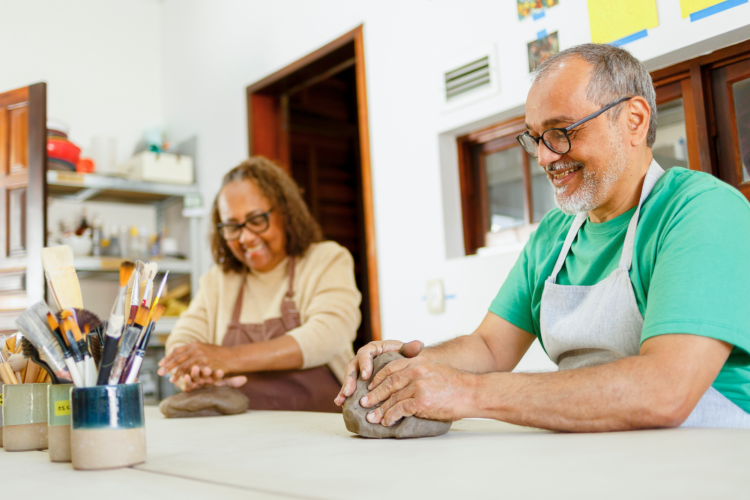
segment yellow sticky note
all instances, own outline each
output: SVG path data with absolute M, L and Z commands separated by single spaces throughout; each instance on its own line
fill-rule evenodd
M 658 26 L 658 20 L 656 4 L 656 0 L 588 0 L 588 5 L 592 43 L 609 43 L 648 29 Z
M 0 393 L 0 406 L 2 406 L 3 402 L 3 396 L 1 392 Z
M 55 416 L 61 416 L 70 415 L 71 411 L 70 400 L 66 400 L 60 401 L 55 402 Z
M 699 11 L 723 2 L 724 0 L 680 0 L 682 18 L 688 17 L 692 14 Z

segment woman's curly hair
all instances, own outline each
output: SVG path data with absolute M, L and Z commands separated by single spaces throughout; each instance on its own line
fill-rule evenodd
M 322 241 L 322 233 L 320 227 L 311 214 L 301 195 L 300 189 L 291 177 L 281 168 L 263 156 L 253 156 L 231 170 L 223 177 L 222 188 L 231 182 L 245 180 L 249 180 L 255 183 L 271 203 L 274 210 L 281 215 L 286 239 L 286 251 L 289 256 L 302 256 L 312 243 Z M 243 272 L 246 266 L 236 258 L 216 227 L 221 221 L 218 208 L 219 191 L 213 203 L 212 218 L 211 248 L 214 261 L 221 266 L 224 272 Z

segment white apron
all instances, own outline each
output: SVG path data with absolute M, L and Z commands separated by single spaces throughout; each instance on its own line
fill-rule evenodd
M 629 273 L 631 267 L 636 229 L 642 204 L 665 171 L 653 160 L 645 178 L 638 206 L 629 224 L 618 268 L 602 281 L 592 286 L 563 286 L 555 283 L 574 239 L 588 216 L 586 212 L 577 214 L 568 233 L 551 275 L 545 282 L 541 303 L 540 323 L 542 340 L 549 357 L 562 370 L 594 366 L 612 362 L 625 357 L 639 355 L 643 319 L 638 308 Z M 683 426 L 694 427 L 719 427 L 750 428 L 750 415 L 711 386 L 701 399 Z

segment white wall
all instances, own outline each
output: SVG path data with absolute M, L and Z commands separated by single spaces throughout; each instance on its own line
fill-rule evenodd
M 278 70 L 360 24 L 364 24 L 381 309 L 384 338 L 417 339 L 433 342 L 471 331 L 480 323 L 488 306 L 515 261 L 517 252 L 477 257 L 455 257 L 461 236 L 454 140 L 457 134 L 496 120 L 521 114 L 529 82 L 525 44 L 535 38 L 538 30 L 559 31 L 561 49 L 591 40 L 585 0 L 564 0 L 539 21 L 517 19 L 515 1 L 479 0 L 315 0 L 246 1 L 242 0 L 165 0 L 163 13 L 164 109 L 167 129 L 177 138 L 197 133 L 200 141 L 198 158 L 200 183 L 208 202 L 215 196 L 222 174 L 247 155 L 245 87 Z M 750 37 L 750 3 L 695 23 L 680 18 L 679 0 L 658 0 L 659 28 L 650 31 L 649 36 L 626 46 L 652 70 Z M 500 93 L 446 113 L 441 108 L 441 78 L 447 62 L 463 52 L 495 44 L 500 70 Z M 428 279 L 443 278 L 449 299 L 443 315 L 429 315 L 423 300 Z M 550 363 L 538 347 L 524 360 L 523 369 L 549 369 Z
M 162 124 L 161 0 L 0 0 L 0 92 L 42 81 L 47 82 L 48 102 L 48 117 L 64 121 L 71 126 L 71 140 L 87 152 L 93 136 L 111 136 L 117 140 L 117 155 L 120 161 L 129 157 L 144 129 Z

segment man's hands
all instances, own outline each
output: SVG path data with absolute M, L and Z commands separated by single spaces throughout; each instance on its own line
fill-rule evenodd
M 354 393 L 359 373 L 361 373 L 363 380 L 367 380 L 371 376 L 373 369 L 373 359 L 378 356 L 385 353 L 397 351 L 407 358 L 413 358 L 419 355 L 425 345 L 419 341 L 413 341 L 408 343 L 392 340 L 386 341 L 376 341 L 368 344 L 359 349 L 356 356 L 347 365 L 345 369 L 346 377 L 339 393 L 334 401 L 338 406 L 342 406 L 348 397 Z
M 177 348 L 159 362 L 159 376 L 172 372 L 171 382 L 178 386 L 183 392 L 188 392 L 197 388 L 209 385 L 239 387 L 247 383 L 247 378 L 243 376 L 225 378 L 225 374 L 232 370 L 232 357 L 230 348 L 195 342 Z
M 380 423 L 386 426 L 392 426 L 403 417 L 414 416 L 435 420 L 454 421 L 468 416 L 473 398 L 472 393 L 476 376 L 468 373 L 459 371 L 446 365 L 416 358 L 393 361 L 385 366 L 372 381 L 369 387 L 371 391 L 360 400 L 361 405 L 367 409 L 383 402 L 382 406 L 367 414 L 367 420 L 375 424 Z

